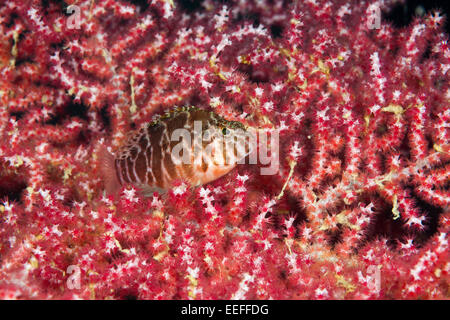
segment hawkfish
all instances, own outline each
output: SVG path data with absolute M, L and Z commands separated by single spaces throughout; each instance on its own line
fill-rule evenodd
M 107 193 L 114 193 L 126 184 L 132 184 L 141 189 L 145 195 L 150 195 L 157 191 L 163 193 L 172 187 L 175 181 L 182 180 L 195 187 L 216 180 L 229 172 L 239 163 L 254 150 L 254 145 L 244 125 L 237 121 L 229 121 L 211 111 L 196 107 L 183 107 L 174 109 L 161 116 L 130 133 L 123 144 L 114 155 L 104 147 L 100 151 L 101 169 Z

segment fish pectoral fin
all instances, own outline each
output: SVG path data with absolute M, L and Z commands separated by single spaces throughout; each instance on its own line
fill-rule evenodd
M 136 186 L 142 191 L 142 193 L 145 197 L 149 197 L 153 195 L 155 193 L 153 192 L 157 192 L 161 195 L 163 195 L 167 193 L 167 190 L 154 186 L 150 186 L 146 184 L 140 184 Z

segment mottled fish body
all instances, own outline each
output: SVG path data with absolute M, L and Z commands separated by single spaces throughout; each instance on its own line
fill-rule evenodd
M 186 180 L 193 186 L 204 184 L 219 178 L 233 169 L 252 149 L 247 137 L 245 127 L 239 122 L 226 120 L 213 112 L 194 107 L 186 107 L 175 109 L 153 121 L 144 125 L 138 130 L 130 134 L 125 142 L 114 156 L 105 150 L 100 152 L 102 164 L 102 170 L 107 192 L 114 192 L 123 185 L 130 183 L 142 188 L 150 193 L 154 190 L 165 190 L 171 187 L 173 182 L 178 179 Z

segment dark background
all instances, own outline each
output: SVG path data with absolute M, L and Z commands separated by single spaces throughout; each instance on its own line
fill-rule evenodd
M 429 0 L 425 1 L 417 0 L 407 0 L 404 5 L 398 5 L 389 13 L 384 16 L 385 19 L 391 21 L 395 26 L 399 27 L 403 27 L 408 25 L 412 20 L 416 14 L 416 12 L 422 9 L 427 13 L 437 9 L 442 13 L 440 14 L 445 14 L 446 18 L 445 31 L 446 29 L 447 34 L 450 34 L 450 23 L 449 19 L 450 13 L 450 0 Z
M 388 13 L 384 14 L 384 19 L 391 21 L 395 26 L 400 27 L 407 26 L 418 12 L 428 13 L 436 9 L 440 10 L 441 13 L 446 15 L 447 19 L 445 27 L 447 34 L 450 34 L 450 25 L 448 17 L 450 16 L 450 0 L 406 0 L 404 4 L 400 4 L 395 7 Z M 193 12 L 197 10 L 202 10 L 202 5 L 201 7 L 202 0 L 174 0 L 181 8 L 187 12 Z M 142 6 L 144 8 L 148 7 L 148 0 L 127 0 L 136 5 Z M 230 0 L 215 0 L 215 2 L 227 4 Z
M 404 5 L 398 5 L 390 12 L 384 15 L 384 19 L 391 21 L 396 27 L 403 27 L 408 25 L 412 20 L 416 14 L 416 13 L 421 11 L 425 13 L 431 12 L 436 9 L 440 10 L 441 13 L 446 15 L 447 19 L 445 28 L 447 33 L 450 34 L 450 25 L 449 21 L 450 11 L 450 0 L 406 0 Z M 183 9 L 189 12 L 192 12 L 201 8 L 201 0 L 175 0 Z M 146 0 L 129 0 L 136 4 L 141 4 L 146 2 Z M 215 2 L 225 3 L 230 2 L 226 0 L 218 0 Z

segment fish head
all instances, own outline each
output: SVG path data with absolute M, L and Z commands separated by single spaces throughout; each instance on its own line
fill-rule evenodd
M 228 173 L 238 164 L 243 164 L 246 156 L 253 151 L 255 143 L 255 138 L 249 130 L 241 123 L 237 121 L 229 121 L 222 118 L 218 118 L 204 131 L 202 137 L 203 147 L 201 151 L 201 156 L 197 158 L 197 169 L 199 181 L 203 183 L 214 180 Z

